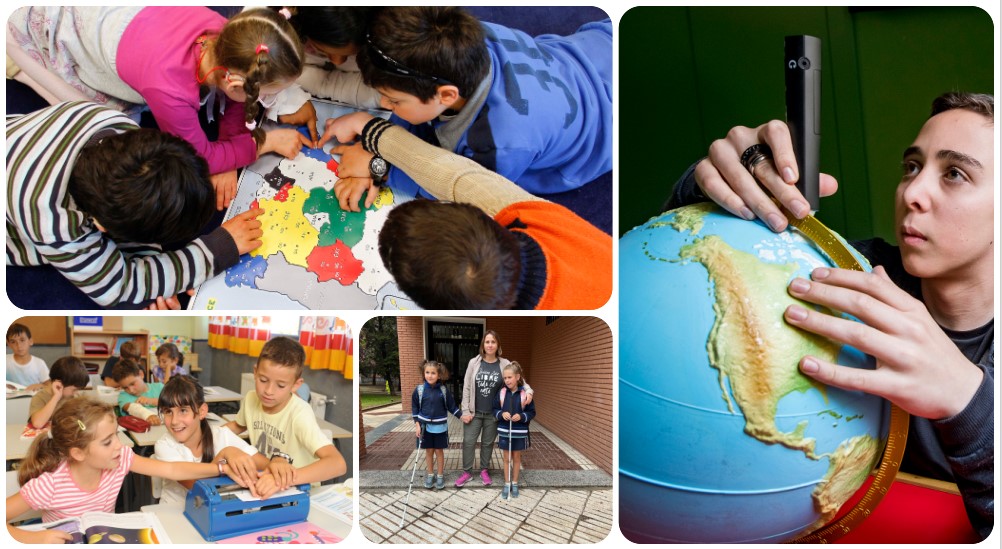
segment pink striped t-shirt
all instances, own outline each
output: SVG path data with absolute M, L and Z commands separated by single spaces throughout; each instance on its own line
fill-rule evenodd
M 29 481 L 22 487 L 20 493 L 31 509 L 42 510 L 43 523 L 70 517 L 77 517 L 86 512 L 114 512 L 116 500 L 126 475 L 129 471 L 135 454 L 130 448 L 123 447 L 117 469 L 103 470 L 97 490 L 88 492 L 80 488 L 72 478 L 67 461 L 62 462 L 54 471 L 45 473 Z

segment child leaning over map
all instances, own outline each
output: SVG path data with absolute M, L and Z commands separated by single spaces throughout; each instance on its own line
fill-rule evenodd
M 612 238 L 566 208 L 533 195 L 508 180 L 468 159 L 427 143 L 398 126 L 362 112 L 327 121 L 324 141 L 332 136 L 345 144 L 359 135 L 364 149 L 385 159 L 409 175 L 438 200 L 413 200 L 399 205 L 390 212 L 379 236 L 380 256 L 402 291 L 425 309 L 593 309 L 602 306 L 612 294 Z M 361 193 L 340 199 L 357 203 Z

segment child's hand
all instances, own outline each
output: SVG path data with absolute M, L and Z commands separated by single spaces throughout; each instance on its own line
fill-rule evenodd
M 297 126 L 307 126 L 312 144 L 310 146 L 314 148 L 318 148 L 317 139 L 318 132 L 317 127 L 317 115 L 312 101 L 308 100 L 295 112 L 290 114 L 278 116 L 278 122 L 285 124 L 289 124 Z
M 421 428 L 420 424 L 416 422 L 415 425 L 415 434 L 417 438 L 421 438 Z
M 72 541 L 72 536 L 67 532 L 56 530 L 45 530 L 34 532 L 19 530 L 24 533 L 21 540 L 22 543 L 39 544 L 64 544 Z
M 259 247 L 262 243 L 261 238 L 263 234 L 261 227 L 261 222 L 257 220 L 258 216 L 265 212 L 261 207 L 256 209 L 249 210 L 238 215 L 223 223 L 222 226 L 230 235 L 233 239 L 240 255 L 247 253 Z
M 515 415 L 511 417 L 512 421 L 517 422 L 521 421 L 522 418 L 521 414 L 515 414 Z
M 325 131 L 319 142 L 320 148 L 333 137 L 339 143 L 349 143 L 355 140 L 356 137 L 360 135 L 365 126 L 374 116 L 364 112 L 356 112 L 333 119 L 328 119 L 325 124 Z
M 473 416 L 471 415 L 464 415 L 461 417 L 461 421 L 465 424 L 469 424 L 472 420 Z
M 252 486 L 256 484 L 259 478 L 259 473 L 252 457 L 244 452 L 237 450 L 226 454 L 229 467 L 232 475 L 235 479 L 239 478 L 242 482 L 248 486 Z
M 151 425 L 154 426 L 158 426 L 163 424 L 162 421 L 158 415 L 154 414 L 154 415 L 149 416 L 146 421 Z
M 341 158 L 336 175 L 340 178 L 371 178 L 371 173 L 369 167 L 370 162 L 374 155 L 365 151 L 360 143 L 356 143 L 351 145 L 339 145 L 331 150 L 331 154 L 340 154 Z
M 217 210 L 222 210 L 228 206 L 235 196 L 238 180 L 236 169 L 226 172 L 215 174 L 210 176 L 210 181 L 216 193 L 216 202 Z
M 62 382 L 58 380 L 53 380 L 51 384 L 51 388 L 53 393 L 53 398 L 57 400 L 62 399 L 64 386 Z
M 503 412 L 502 417 L 505 421 L 509 421 L 513 419 L 509 413 L 510 412 Z
M 380 190 L 373 183 L 372 179 L 365 177 L 351 177 L 339 179 L 335 184 L 333 190 L 342 210 L 353 211 L 357 212 L 361 211 L 358 205 L 363 192 L 367 193 L 364 208 L 369 208 L 378 196 Z
M 275 481 L 278 486 L 279 490 L 284 490 L 295 483 L 295 470 L 292 465 L 287 462 L 284 458 L 273 458 L 269 464 L 269 472 L 275 477 Z
M 293 159 L 300 153 L 302 146 L 312 147 L 313 143 L 310 139 L 294 129 L 283 128 L 269 131 L 265 135 L 265 140 L 260 151 L 259 156 L 269 152 L 274 152 L 288 159 Z
M 255 495 L 261 499 L 267 499 L 280 490 L 273 475 L 265 471 L 258 479 L 252 491 Z

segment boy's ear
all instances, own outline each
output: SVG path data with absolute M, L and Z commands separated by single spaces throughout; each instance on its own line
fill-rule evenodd
M 457 86 L 449 84 L 449 85 L 438 86 L 437 95 L 441 104 L 450 109 L 461 97 Z
M 292 391 L 293 393 L 297 392 L 304 382 L 304 379 L 301 377 L 296 380 L 296 381 L 292 387 Z

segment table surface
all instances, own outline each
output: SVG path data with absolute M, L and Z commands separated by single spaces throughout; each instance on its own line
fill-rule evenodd
M 24 429 L 24 424 L 7 424 L 6 443 L 6 461 L 14 461 L 24 459 L 30 446 L 34 439 L 22 439 L 21 435 Z M 123 431 L 118 431 L 119 439 L 123 445 L 132 448 L 134 445 L 133 440 Z
M 184 515 L 182 508 L 170 505 L 157 504 L 142 507 L 142 511 L 154 513 L 167 531 L 172 543 L 176 544 L 183 543 L 207 543 Z M 343 539 L 347 537 L 351 530 L 351 523 L 343 521 L 329 514 L 311 507 L 307 520 L 320 527 Z M 333 486 L 322 486 L 316 490 L 320 493 L 328 489 L 333 489 Z

